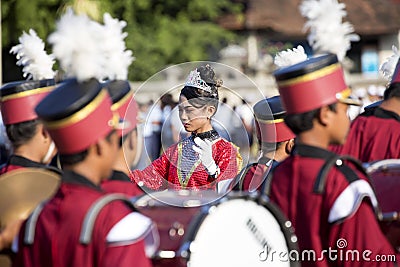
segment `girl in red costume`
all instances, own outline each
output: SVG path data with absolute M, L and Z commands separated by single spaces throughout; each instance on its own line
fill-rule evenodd
M 179 115 L 182 123 L 186 131 L 191 132 L 190 136 L 171 146 L 157 159 L 150 165 L 142 171 L 138 170 L 133 170 L 131 180 L 143 184 L 153 190 L 172 188 L 173 189 L 182 189 L 201 190 L 208 189 L 217 190 L 221 187 L 225 180 L 235 177 L 241 168 L 242 160 L 237 147 L 219 136 L 217 132 L 213 128 L 211 124 L 211 119 L 217 111 L 219 99 L 218 96 L 218 89 L 223 81 L 216 81 L 214 70 L 208 65 L 197 68 L 190 72 L 184 87 L 181 91 L 179 101 Z

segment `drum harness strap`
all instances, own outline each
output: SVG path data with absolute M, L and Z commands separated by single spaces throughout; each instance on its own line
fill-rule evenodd
M 122 201 L 130 207 L 133 211 L 137 211 L 133 204 L 128 198 L 121 194 L 109 194 L 97 200 L 90 208 L 86 214 L 83 223 L 81 230 L 80 239 L 80 243 L 86 245 L 90 243 L 92 238 L 92 234 L 96 218 L 104 206 L 114 201 Z
M 344 160 L 353 163 L 356 168 L 367 177 L 369 177 L 359 161 L 350 156 L 342 155 L 334 155 L 327 160 L 324 164 L 320 170 L 314 185 L 313 192 L 321 195 L 324 191 L 326 182 L 326 178 L 331 168 L 335 165 L 338 169 L 345 177 L 349 183 L 351 183 L 359 179 L 358 175 L 354 172 L 351 168 L 344 164 Z
M 31 214 L 28 219 L 25 227 L 25 231 L 24 244 L 27 245 L 31 245 L 34 243 L 35 231 L 36 226 L 38 218 L 43 208 L 47 202 L 48 201 L 43 201 L 37 206 Z
M 325 191 L 326 178 L 331 168 L 335 165 L 339 171 L 343 173 L 348 182 L 351 183 L 359 179 L 358 175 L 349 167 L 345 165 L 343 161 L 348 161 L 353 163 L 357 169 L 361 172 L 367 177 L 369 177 L 360 162 L 352 157 L 344 155 L 339 155 L 335 154 L 328 158 L 322 167 L 319 172 L 313 188 L 313 192 L 317 194 L 321 194 Z M 266 196 L 270 196 L 271 184 L 273 178 L 274 168 L 268 175 L 262 190 Z
M 254 162 L 255 163 L 250 163 L 240 171 L 238 175 L 234 178 L 234 182 L 235 186 L 234 185 L 233 190 L 238 191 L 242 191 L 243 189 L 243 184 L 244 176 L 246 175 L 250 168 L 258 164 Z
M 97 217 L 101 210 L 108 204 L 114 201 L 122 201 L 130 207 L 134 212 L 136 209 L 131 201 L 127 197 L 122 194 L 109 194 L 102 197 L 95 201 L 89 209 L 85 216 L 82 226 L 79 240 L 82 245 L 87 245 L 91 242 L 94 225 Z M 39 204 L 34 210 L 30 216 L 27 222 L 25 230 L 25 234 L 24 243 L 27 245 L 32 245 L 34 241 L 36 225 L 40 214 L 47 201 L 46 201 Z
M 233 190 L 241 191 L 245 190 L 243 188 L 244 179 L 246 175 L 250 169 L 251 168 L 255 166 L 262 165 L 266 165 L 267 169 L 263 174 L 262 182 L 263 181 L 264 181 L 270 171 L 273 164 L 273 159 L 270 159 L 265 157 L 261 157 L 258 161 L 258 162 L 251 163 L 241 170 L 239 174 L 234 178 L 235 182 L 234 181 L 235 186 Z
M 325 188 L 326 180 L 330 170 L 334 166 L 336 166 L 340 172 L 344 175 L 349 184 L 356 181 L 360 179 L 355 171 L 354 171 L 348 166 L 344 164 L 344 160 L 345 161 L 353 163 L 356 168 L 367 177 L 370 183 L 370 177 L 366 172 L 360 161 L 350 156 L 346 155 L 342 155 L 332 154 L 332 156 L 328 158 L 322 167 L 319 172 L 313 188 L 313 192 L 317 194 L 323 194 Z M 263 187 L 261 191 L 263 194 L 260 196 L 263 201 L 269 201 L 269 199 L 271 188 L 271 184 L 273 177 L 274 172 L 275 168 L 269 172 L 269 173 Z M 379 207 L 374 207 L 373 209 L 378 219 L 382 217 Z M 371 187 L 373 192 L 375 190 Z

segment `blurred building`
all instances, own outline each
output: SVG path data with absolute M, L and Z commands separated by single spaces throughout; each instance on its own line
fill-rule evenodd
M 225 15 L 217 21 L 223 27 L 233 31 L 243 38 L 243 43 L 231 45 L 220 51 L 218 61 L 234 68 L 242 72 L 253 81 L 259 90 L 267 97 L 277 94 L 275 82 L 271 74 L 275 67 L 273 63 L 273 56 L 279 51 L 301 45 L 305 48 L 306 52 L 312 54 L 311 48 L 307 42 L 307 32 L 303 31 L 304 24 L 307 20 L 300 14 L 299 5 L 303 0 L 230 0 L 236 3 L 241 3 L 244 7 L 242 14 Z M 347 83 L 353 88 L 366 88 L 370 85 L 383 86 L 387 83 L 378 72 L 380 64 L 392 54 L 391 45 L 399 47 L 400 39 L 400 0 L 338 0 L 346 5 L 347 15 L 344 20 L 349 22 L 354 26 L 354 30 L 360 37 L 360 42 L 353 42 L 351 48 L 347 53 L 347 57 L 343 62 Z M 260 94 L 254 95 L 254 84 L 249 83 L 235 72 L 226 68 L 220 69 L 216 68 L 216 72 L 220 75 L 229 91 L 234 91 L 238 95 L 247 97 L 249 101 L 254 103 L 260 99 Z M 146 82 L 146 90 L 138 91 L 138 97 L 157 99 L 165 90 L 184 82 L 185 72 L 181 73 L 175 69 L 167 74 L 164 81 Z M 133 88 L 139 88 L 144 83 L 134 83 Z M 233 99 L 233 103 L 239 103 L 239 100 Z
M 307 33 L 302 29 L 306 20 L 299 12 L 299 6 L 302 0 L 232 0 L 243 4 L 244 10 L 242 15 L 230 15 L 219 18 L 219 24 L 225 28 L 247 37 L 246 47 L 248 52 L 246 65 L 251 69 L 256 69 L 258 61 L 264 56 L 276 52 L 273 50 L 281 50 L 289 46 L 301 44 L 307 49 Z M 347 15 L 345 19 L 353 25 L 355 31 L 361 38 L 360 42 L 352 43 L 351 49 L 347 54 L 348 58 L 352 60 L 351 73 L 372 73 L 377 71 L 377 65 L 391 55 L 391 48 L 393 44 L 399 46 L 400 36 L 400 0 L 338 0 L 346 5 Z

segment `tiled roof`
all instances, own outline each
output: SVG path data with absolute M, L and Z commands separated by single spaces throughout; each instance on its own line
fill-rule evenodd
M 307 34 L 303 32 L 303 27 L 305 20 L 300 13 L 298 7 L 302 0 L 240 0 L 246 7 L 243 15 L 228 15 L 219 19 L 219 24 L 227 29 L 236 30 L 265 30 L 275 32 L 282 35 L 289 36 L 304 36 Z M 355 32 L 361 35 L 390 34 L 400 31 L 400 0 L 340 0 L 345 3 L 348 14 L 345 19 L 354 25 Z

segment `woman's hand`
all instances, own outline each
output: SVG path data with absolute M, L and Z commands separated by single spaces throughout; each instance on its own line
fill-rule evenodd
M 219 169 L 214 160 L 212 156 L 212 143 L 208 140 L 203 140 L 198 137 L 197 137 L 193 139 L 197 146 L 193 145 L 193 150 L 197 152 L 201 161 L 203 165 L 206 169 L 209 175 L 214 176 L 218 176 L 216 174 Z

